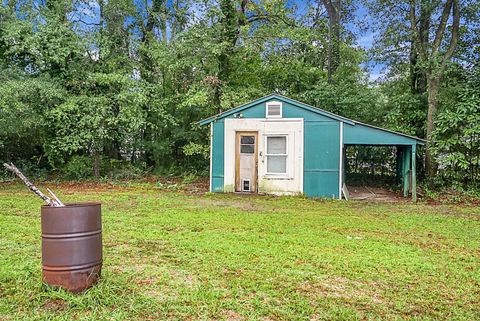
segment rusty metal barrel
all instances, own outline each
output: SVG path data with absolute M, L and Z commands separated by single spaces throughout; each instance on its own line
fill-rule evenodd
M 42 245 L 42 274 L 43 282 L 55 287 L 62 287 L 74 292 L 80 292 L 92 286 L 99 278 L 102 265 L 102 236 L 101 203 L 77 203 L 75 204 L 67 204 L 63 207 L 42 206 L 41 211 Z

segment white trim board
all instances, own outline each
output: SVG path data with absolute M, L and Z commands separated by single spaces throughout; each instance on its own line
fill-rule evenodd
M 343 122 L 340 122 L 339 131 L 339 145 L 340 149 L 339 166 L 339 193 L 338 198 L 341 199 L 342 199 L 342 191 L 343 171 Z
M 210 178 L 209 191 L 212 192 L 213 192 L 213 177 L 212 173 L 213 155 L 213 126 L 214 122 L 210 123 L 210 169 L 209 174 Z

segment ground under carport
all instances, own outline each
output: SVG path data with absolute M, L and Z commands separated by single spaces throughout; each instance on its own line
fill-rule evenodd
M 349 198 L 351 200 L 381 201 L 388 202 L 403 202 L 410 201 L 410 199 L 402 197 L 401 192 L 397 191 L 393 191 L 390 189 L 383 187 L 356 186 L 348 186 Z

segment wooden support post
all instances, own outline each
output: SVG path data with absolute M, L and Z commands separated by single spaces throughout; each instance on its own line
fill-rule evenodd
M 415 202 L 417 201 L 416 181 L 416 144 L 413 144 L 411 148 L 411 173 L 412 195 L 412 201 Z
M 403 167 L 402 165 L 403 173 L 403 191 L 404 197 L 407 197 L 409 192 L 409 179 L 410 159 L 411 154 L 410 151 L 410 147 L 408 146 L 404 146 L 403 149 Z
M 347 146 L 344 146 L 343 149 L 343 167 L 342 174 L 343 176 L 342 180 L 343 184 L 346 184 L 346 173 L 348 169 L 348 167 L 347 169 L 348 164 L 346 156 L 346 152 Z

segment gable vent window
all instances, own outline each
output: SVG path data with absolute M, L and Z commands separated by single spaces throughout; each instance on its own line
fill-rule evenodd
M 282 118 L 282 103 L 278 102 L 270 102 L 266 104 L 266 118 Z

